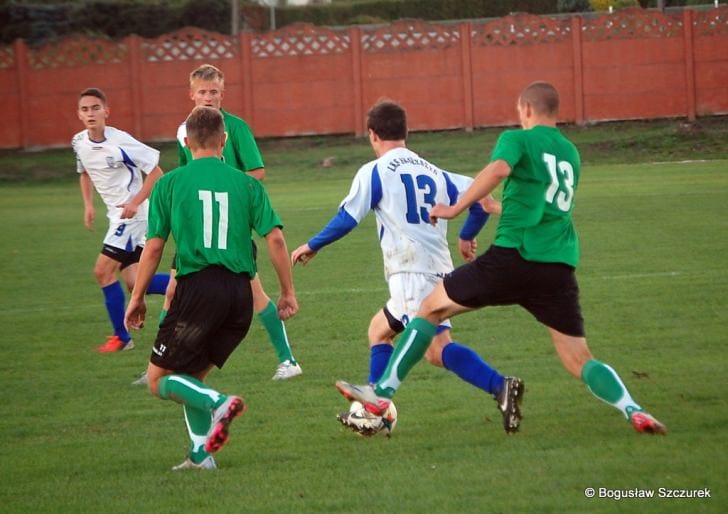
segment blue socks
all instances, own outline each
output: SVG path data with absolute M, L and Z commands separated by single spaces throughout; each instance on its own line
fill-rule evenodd
M 393 351 L 393 346 L 386 343 L 381 343 L 370 347 L 370 365 L 369 370 L 368 383 L 373 384 L 378 382 L 387 366 L 390 357 Z
M 167 287 L 170 278 L 169 274 L 155 274 L 152 279 L 146 292 L 146 294 L 152 294 L 165 295 Z
M 114 334 L 118 336 L 122 341 L 127 342 L 132 338 L 124 326 L 125 308 L 125 297 L 121 284 L 117 281 L 107 286 L 101 288 L 104 295 L 106 308 L 114 330 Z
M 491 394 L 495 395 L 503 389 L 504 385 L 504 377 L 491 367 L 473 350 L 456 342 L 452 342 L 444 347 L 442 354 L 442 359 L 444 367 L 448 370 L 454 373 L 463 380 Z

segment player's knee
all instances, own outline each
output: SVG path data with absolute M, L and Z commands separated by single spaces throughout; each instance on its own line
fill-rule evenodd
M 115 277 L 114 273 L 110 273 L 107 268 L 99 265 L 96 265 L 94 268 L 93 273 L 97 283 L 103 287 L 109 285 L 115 281 Z
M 433 294 L 431 294 L 422 302 L 418 311 L 418 316 L 426 319 L 435 325 L 439 325 L 442 321 L 448 317 L 448 315 L 446 311 L 447 307 L 442 300 L 441 296 L 434 291 Z

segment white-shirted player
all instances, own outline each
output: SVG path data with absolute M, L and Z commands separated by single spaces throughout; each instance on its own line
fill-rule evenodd
M 405 110 L 395 102 L 385 101 L 373 106 L 369 111 L 367 121 L 369 140 L 377 158 L 361 167 L 356 174 L 349 193 L 340 205 L 338 212 L 322 231 L 291 253 L 292 262 L 306 264 L 323 247 L 343 237 L 361 222 L 370 210 L 375 212 L 377 223 L 377 234 L 382 249 L 385 277 L 389 287 L 390 297 L 385 306 L 373 316 L 369 326 L 370 362 L 368 382 L 375 383 L 384 371 L 393 349 L 393 339 L 416 313 L 422 301 L 442 277 L 454 269 L 446 237 L 447 223 L 429 224 L 428 212 L 437 203 L 453 205 L 472 182 L 471 178 L 443 171 L 406 147 L 407 126 Z M 429 363 L 448 369 L 469 383 L 491 394 L 498 400 L 508 380 L 491 367 L 473 350 L 452 340 L 449 321 L 444 321 L 438 329 L 438 334 L 426 353 Z M 459 247 L 464 259 L 471 260 L 475 257 L 476 244 L 475 237 L 485 223 L 489 215 L 480 203 L 476 203 L 460 233 Z M 364 435 L 372 433 L 372 416 L 363 410 L 343 413 L 337 417 L 342 424 Z M 490 212 L 500 209 L 499 203 L 488 197 L 486 206 Z
M 124 325 L 125 295 L 117 277 L 119 271 L 129 291 L 134 287 L 137 265 L 146 238 L 148 198 L 154 184 L 162 174 L 158 151 L 141 143 L 125 132 L 106 125 L 110 110 L 104 92 L 96 88 L 87 88 L 79 94 L 78 117 L 86 128 L 73 137 L 72 146 L 76 156 L 84 207 L 84 225 L 92 232 L 96 214 L 93 201 L 93 189 L 97 191 L 107 208 L 109 227 L 104 239 L 102 249 L 94 266 L 94 275 L 104 295 L 106 307 L 114 332 L 98 350 L 102 352 L 112 352 L 131 349 L 134 345 Z M 169 276 L 163 273 L 155 276 L 148 293 L 164 294 Z

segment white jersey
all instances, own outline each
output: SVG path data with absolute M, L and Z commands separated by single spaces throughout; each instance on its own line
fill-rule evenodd
M 404 272 L 424 273 L 442 275 L 452 271 L 453 265 L 446 236 L 447 230 L 447 220 L 440 219 L 434 227 L 429 222 L 429 211 L 437 203 L 453 205 L 472 182 L 472 178 L 443 171 L 405 147 L 392 149 L 377 159 L 366 164 L 359 169 L 354 179 L 349 193 L 340 206 L 359 224 L 370 210 L 375 211 L 378 236 L 383 254 L 385 277 Z
M 143 182 L 142 172 L 148 175 L 159 163 L 159 151 L 141 143 L 126 132 L 107 126 L 104 133 L 105 139 L 100 142 L 92 141 L 89 137 L 87 130 L 81 131 L 72 138 L 72 146 L 76 156 L 78 173 L 87 172 L 96 190 L 107 207 L 107 216 L 112 224 L 120 222 L 120 215 L 123 209 L 116 207 L 126 203 L 140 192 Z M 148 203 L 146 199 L 139 207 L 135 219 L 140 220 L 147 220 Z

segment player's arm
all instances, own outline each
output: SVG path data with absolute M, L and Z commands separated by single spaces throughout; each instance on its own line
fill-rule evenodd
M 248 170 L 246 173 L 250 176 L 257 179 L 257 180 L 262 181 L 265 179 L 266 171 L 265 173 L 265 168 L 261 167 L 262 168 L 251 169 L 253 170 Z
M 268 254 L 278 278 L 280 289 L 280 295 L 278 303 L 278 315 L 281 320 L 286 320 L 295 315 L 298 311 L 298 306 L 294 288 L 291 269 L 291 265 L 288 258 L 288 251 L 284 236 L 280 227 L 274 227 L 265 237 L 266 242 L 268 249 Z
M 318 234 L 313 237 L 305 244 L 297 248 L 291 255 L 291 261 L 293 265 L 299 262 L 305 265 L 322 248 L 344 237 L 362 221 L 369 211 L 375 208 L 382 199 L 381 182 L 374 166 L 370 163 L 361 167 L 354 178 L 348 195 L 341 203 L 337 213 Z
M 87 230 L 93 231 L 93 223 L 95 219 L 95 208 L 93 202 L 93 185 L 89 175 L 86 171 L 82 171 L 79 176 L 79 181 L 84 207 L 84 224 Z
M 320 249 L 344 237 L 359 224 L 342 206 L 338 212 L 317 235 L 313 237 L 305 244 L 300 246 L 293 251 L 291 255 L 291 263 L 294 265 L 299 262 L 304 265 L 317 254 Z
M 136 280 L 126 312 L 124 321 L 125 325 L 128 329 L 138 329 L 143 328 L 146 312 L 146 306 L 144 298 L 145 293 L 149 287 L 153 276 L 157 270 L 161 260 L 165 245 L 164 239 L 155 237 L 147 240 L 138 265 Z
M 469 208 L 468 216 L 460 231 L 459 236 L 458 247 L 461 255 L 466 262 L 474 260 L 477 250 L 477 242 L 476 238 L 489 218 L 489 213 L 485 211 L 480 202 L 475 202 Z
M 145 178 L 141 189 L 137 195 L 128 202 L 119 206 L 123 209 L 121 215 L 121 219 L 130 218 L 136 215 L 139 205 L 147 199 L 150 195 L 154 185 L 163 173 L 160 167 L 156 166 Z
M 475 178 L 473 182 L 454 205 L 449 206 L 438 204 L 430 211 L 430 223 L 435 224 L 438 218 L 451 219 L 457 216 L 464 210 L 487 196 L 506 178 L 511 174 L 511 166 L 505 160 L 499 159 L 489 163 Z

